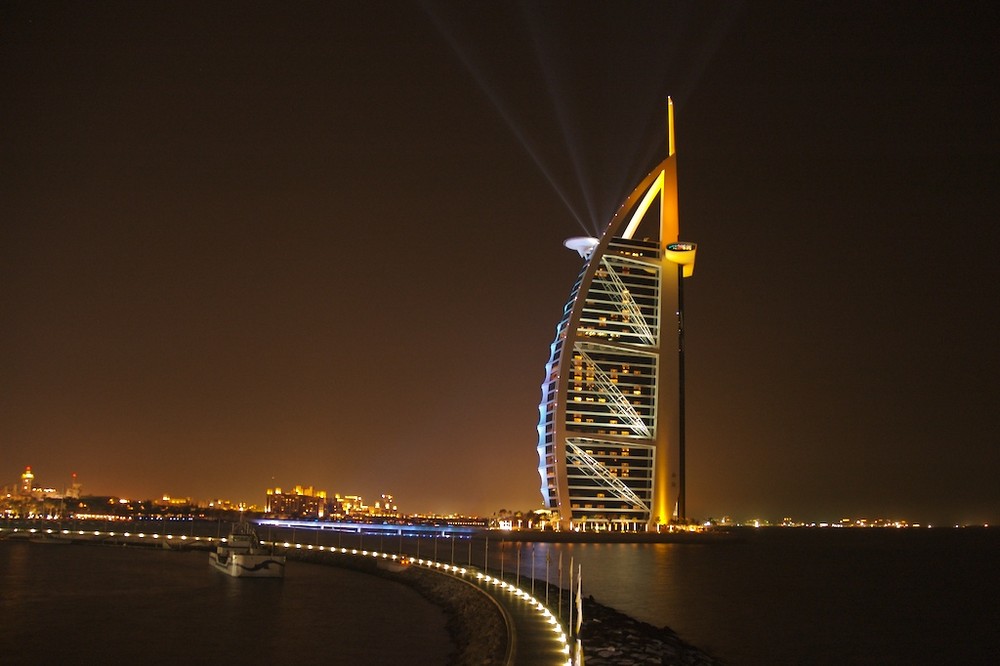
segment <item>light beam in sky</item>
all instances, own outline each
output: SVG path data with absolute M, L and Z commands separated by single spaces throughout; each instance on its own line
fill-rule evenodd
M 589 235 L 595 232 L 585 225 L 583 219 L 564 190 L 557 181 L 550 168 L 542 158 L 534 144 L 530 141 L 521 125 L 515 120 L 513 115 L 496 90 L 489 84 L 485 75 L 474 62 L 468 51 L 448 28 L 440 17 L 425 5 L 426 13 L 480 88 L 485 94 L 520 144 L 532 159 L 583 231 Z

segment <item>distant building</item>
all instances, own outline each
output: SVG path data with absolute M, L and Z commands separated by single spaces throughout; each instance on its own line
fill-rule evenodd
M 65 490 L 65 498 L 78 498 L 81 496 L 82 488 L 82 484 L 78 480 L 77 475 L 74 471 L 72 474 L 72 479 L 70 487 Z
M 281 488 L 267 489 L 266 495 L 265 513 L 274 517 L 287 518 L 309 518 L 322 519 L 327 515 L 326 496 L 326 491 L 316 491 L 311 487 L 296 486 L 293 492 L 283 493 Z
M 396 506 L 393 494 L 383 493 L 378 501 L 376 501 L 371 513 L 376 516 L 395 517 L 399 515 L 397 506 Z
M 399 518 L 400 514 L 394 496 L 384 492 L 373 505 L 367 505 L 361 495 L 344 495 L 337 493 L 330 497 L 326 491 L 318 491 L 312 487 L 297 486 L 290 492 L 283 492 L 280 487 L 266 490 L 265 514 L 277 518 L 304 518 L 337 520 L 342 519 L 365 520 L 376 518 Z
M 369 514 L 369 507 L 364 503 L 363 498 L 359 495 L 343 495 L 336 493 L 330 504 L 331 512 L 336 515 L 341 517 L 362 516 Z
M 177 497 L 173 497 L 169 495 L 163 495 L 161 499 L 153 503 L 158 506 L 173 509 L 189 509 L 193 507 L 194 503 L 191 498 L 186 497 L 182 498 Z
M 19 490 L 21 496 L 27 497 L 33 495 L 34 481 L 34 476 L 29 465 L 21 476 L 21 482 Z

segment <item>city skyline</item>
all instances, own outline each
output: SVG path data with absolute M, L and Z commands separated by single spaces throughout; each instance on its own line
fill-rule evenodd
M 682 235 L 700 243 L 698 277 L 685 282 L 687 365 L 687 512 L 690 517 L 902 515 L 940 524 L 1000 522 L 994 397 L 1000 393 L 1000 356 L 991 334 L 997 323 L 997 164 L 995 8 L 990 4 L 633 3 L 381 3 L 377 5 L 8 2 L 0 6 L 0 198 L 0 465 L 17 474 L 28 464 L 59 480 L 77 472 L 85 487 L 130 496 L 253 497 L 282 480 L 373 495 L 390 488 L 411 510 L 466 513 L 538 507 L 537 393 L 558 313 L 579 269 L 579 256 L 561 246 L 569 236 L 598 235 L 623 197 L 663 156 L 663 103 L 672 94 L 677 121 Z
M 36 501 L 39 509 L 49 506 L 68 512 L 81 519 L 101 519 L 95 515 L 81 514 L 64 504 L 50 505 L 45 503 L 54 500 L 85 500 L 116 498 L 124 515 L 149 509 L 185 513 L 193 509 L 229 512 L 246 511 L 266 516 L 275 512 L 270 503 L 278 496 L 285 498 L 286 506 L 294 506 L 296 511 L 284 518 L 322 521 L 395 520 L 408 518 L 466 520 L 494 520 L 498 529 L 565 529 L 565 524 L 558 520 L 558 513 L 543 507 L 499 507 L 488 513 L 443 513 L 435 511 L 407 511 L 405 506 L 400 508 L 394 495 L 384 492 L 373 495 L 370 503 L 365 501 L 367 495 L 333 492 L 299 484 L 264 489 L 261 503 L 257 498 L 228 498 L 217 495 L 194 497 L 163 493 L 153 497 L 126 496 L 113 492 L 84 492 L 84 486 L 74 473 L 69 483 L 61 492 L 57 484 L 32 484 L 36 477 L 31 466 L 27 466 L 18 479 L 9 483 L 0 482 L 0 515 L 10 502 L 27 498 Z M 991 527 L 989 523 L 978 522 L 934 524 L 917 516 L 892 515 L 873 512 L 850 516 L 800 515 L 786 512 L 773 515 L 745 514 L 734 511 L 699 518 L 701 522 L 719 527 L 852 527 L 905 528 L 935 527 L 942 528 Z M 621 532 L 646 531 L 642 525 L 619 530 L 601 521 L 577 521 L 576 528 L 588 531 L 598 529 Z M 522 517 L 542 522 L 505 528 L 497 521 Z M 340 506 L 342 516 L 317 511 L 317 505 L 308 503 L 313 499 L 322 500 L 329 507 Z M 60 519 L 66 515 L 49 516 L 40 512 L 34 519 Z M 32 519 L 22 513 L 19 518 Z

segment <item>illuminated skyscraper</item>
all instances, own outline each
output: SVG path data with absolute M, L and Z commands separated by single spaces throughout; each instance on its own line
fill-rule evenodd
M 558 324 L 542 388 L 538 448 L 541 491 L 546 507 L 558 512 L 563 526 L 584 521 L 606 521 L 612 526 L 656 526 L 684 516 L 683 479 L 683 444 L 681 279 L 693 272 L 695 245 L 678 242 L 678 211 L 672 104 L 668 101 L 668 155 L 627 197 L 600 238 L 574 238 L 566 241 L 567 247 L 578 251 L 585 262 Z
M 34 476 L 31 469 L 29 465 L 21 476 L 20 494 L 23 496 L 28 496 L 32 494 L 34 483 Z

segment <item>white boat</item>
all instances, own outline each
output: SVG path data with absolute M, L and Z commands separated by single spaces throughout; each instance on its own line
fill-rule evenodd
M 236 523 L 226 540 L 217 547 L 216 551 L 209 554 L 210 565 L 233 577 L 263 577 L 280 578 L 284 576 L 286 556 L 273 554 L 273 548 L 267 548 L 262 545 L 250 523 Z

